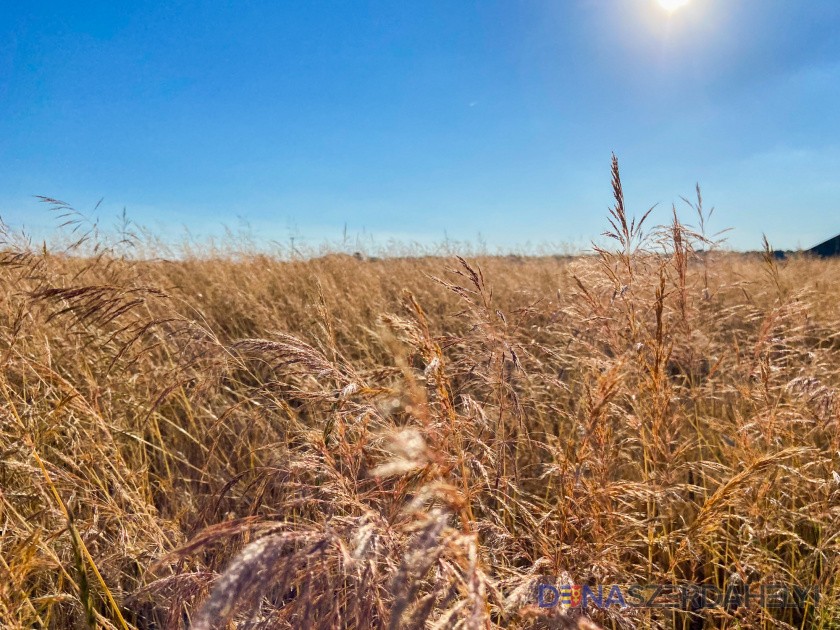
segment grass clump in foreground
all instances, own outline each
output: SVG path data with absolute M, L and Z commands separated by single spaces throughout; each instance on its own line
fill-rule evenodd
M 287 262 L 264 256 L 133 261 L 107 251 L 83 257 L 5 243 L 0 270 L 0 622 L 3 628 L 424 628 L 637 627 L 836 628 L 840 481 L 840 353 L 840 267 L 836 261 L 749 256 L 716 251 L 711 240 L 677 221 L 646 234 L 626 214 L 616 166 L 611 234 L 617 247 L 579 258 L 384 259 L 372 262 L 341 256 Z M 716 609 L 692 615 L 672 610 L 587 609 L 587 615 L 535 606 L 538 584 L 733 583 L 820 584 L 821 606 L 786 610 Z

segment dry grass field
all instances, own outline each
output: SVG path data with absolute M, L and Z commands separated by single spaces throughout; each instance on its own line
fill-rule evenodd
M 121 247 L 37 247 L 5 235 L 0 266 L 0 621 L 3 628 L 388 628 L 830 628 L 839 625 L 834 586 L 840 576 L 840 261 L 722 252 L 699 227 L 706 211 L 686 206 L 685 222 L 642 231 L 627 217 L 618 180 L 608 249 L 577 258 L 431 257 L 361 259 L 339 254 L 296 260 L 233 251 L 186 254 L 174 259 L 121 255 Z M 535 595 L 539 584 L 734 583 L 820 584 L 821 605 L 770 611 L 757 607 L 700 611 L 538 608 Z

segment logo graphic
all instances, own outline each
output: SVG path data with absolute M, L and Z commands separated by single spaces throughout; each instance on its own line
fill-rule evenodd
M 568 607 L 579 607 L 581 603 L 581 586 L 577 585 L 564 585 L 559 588 L 559 602 Z
M 687 610 L 722 607 L 728 609 L 755 606 L 769 609 L 778 608 L 806 608 L 819 606 L 820 596 L 819 586 L 813 585 L 801 587 L 797 585 L 769 584 L 726 585 L 720 588 L 713 585 L 684 584 L 634 585 L 563 585 L 558 587 L 548 584 L 540 584 L 538 591 L 538 604 L 542 609 L 559 605 L 570 608 L 607 608 L 614 606 L 621 608 L 673 608 Z

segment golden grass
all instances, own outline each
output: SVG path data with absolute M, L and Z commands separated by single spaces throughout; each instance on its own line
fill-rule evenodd
M 361 260 L 342 255 L 286 261 L 258 254 L 131 260 L 108 248 L 83 256 L 5 239 L 0 270 L 0 616 L 3 628 L 417 628 L 634 627 L 836 627 L 840 482 L 840 341 L 840 261 L 720 253 L 706 236 L 675 221 L 646 235 L 626 215 L 616 166 L 611 234 L 617 247 L 579 258 L 396 258 Z M 822 606 L 802 610 L 626 611 L 589 609 L 590 619 L 534 606 L 538 583 L 784 583 L 822 586 Z

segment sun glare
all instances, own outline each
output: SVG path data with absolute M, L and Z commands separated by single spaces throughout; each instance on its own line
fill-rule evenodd
M 688 4 L 690 0 L 658 0 L 661 6 L 670 12 L 676 11 L 678 9 Z

